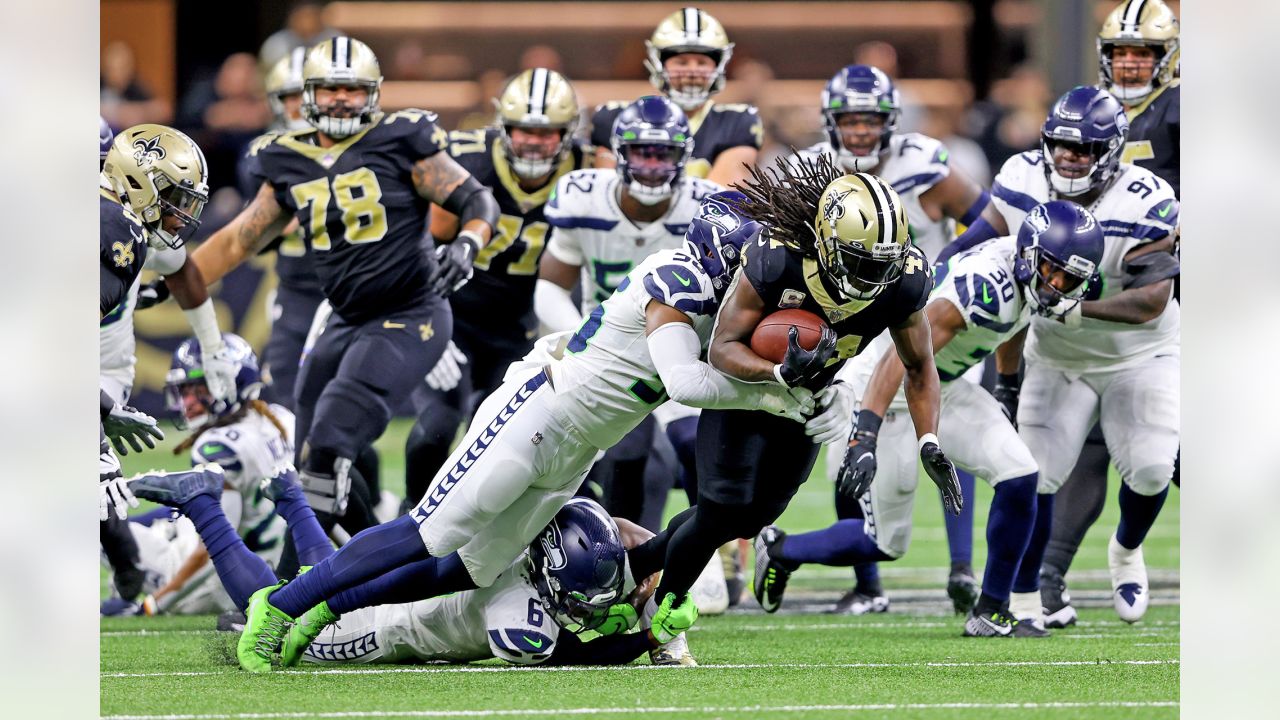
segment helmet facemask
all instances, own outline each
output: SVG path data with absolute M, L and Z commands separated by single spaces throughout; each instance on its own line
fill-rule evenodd
M 884 153 L 888 150 L 889 139 L 898 127 L 899 112 L 896 108 L 890 111 L 856 109 L 842 108 L 839 112 L 828 109 L 823 110 L 824 122 L 832 147 L 836 154 L 836 161 L 838 166 L 850 173 L 869 172 L 878 166 Z M 847 147 L 839 122 L 842 116 L 866 113 L 878 116 L 884 121 L 875 145 L 865 154 L 856 154 Z
M 875 297 L 887 286 L 897 281 L 902 273 L 906 256 L 906 249 L 896 242 L 880 242 L 873 244 L 870 252 L 856 241 L 842 241 L 834 235 L 826 239 L 818 238 L 818 260 L 829 276 L 846 297 L 859 300 L 869 300 Z
M 1129 106 L 1137 105 L 1150 96 L 1157 86 L 1166 84 L 1161 80 L 1167 75 L 1171 75 L 1170 62 L 1176 54 L 1167 51 L 1163 43 L 1154 43 L 1138 42 L 1130 43 L 1104 42 L 1099 38 L 1098 46 L 1101 80 L 1106 89 L 1119 100 Z M 1114 55 L 1116 48 L 1133 46 L 1150 48 L 1155 55 L 1151 74 L 1144 85 L 1136 87 L 1121 85 L 1116 81 Z M 1176 51 L 1178 42 L 1175 38 L 1171 43 Z
M 501 126 L 502 147 L 508 163 L 515 174 L 523 180 L 536 180 L 550 175 L 572 145 L 572 134 L 565 128 L 549 128 L 556 130 L 560 140 L 550 153 L 544 153 L 544 146 L 540 143 L 531 143 L 517 144 L 511 133 L 516 129 L 528 131 L 546 129 L 542 126 L 505 125 Z
M 617 601 L 619 593 L 611 590 L 594 597 L 589 597 L 581 592 L 564 588 L 554 574 L 536 569 L 531 574 L 545 607 L 560 626 L 574 634 L 598 628 L 607 619 L 609 607 Z
M 195 235 L 200 225 L 199 218 L 208 199 L 207 192 L 191 186 L 187 180 L 176 184 L 164 173 L 155 173 L 150 176 L 155 186 L 160 218 L 158 222 L 148 224 L 150 239 L 155 238 L 171 249 L 176 249 L 182 246 Z M 177 225 L 171 229 L 165 227 L 167 222 Z M 152 246 L 161 247 L 152 242 Z
M 1119 156 L 1123 143 L 1123 138 L 1114 138 L 1106 142 L 1080 143 L 1077 135 L 1072 135 L 1074 128 L 1060 127 L 1051 132 L 1042 133 L 1041 146 L 1047 176 L 1054 191 L 1059 195 L 1067 197 L 1077 197 L 1105 184 L 1115 172 L 1119 162 Z M 1078 171 L 1080 177 L 1071 177 L 1060 172 L 1054 157 L 1054 148 L 1060 145 L 1067 146 L 1077 155 L 1088 155 L 1092 161 L 1086 165 L 1086 169 Z
M 207 388 L 202 369 L 194 369 L 172 368 L 166 377 L 165 396 L 166 409 L 173 418 L 176 426 L 181 430 L 200 430 L 211 424 L 216 418 L 213 408 L 214 398 Z M 188 417 L 187 396 L 194 395 L 194 407 L 203 410 Z
M 627 186 L 628 194 L 643 205 L 652 206 L 670 199 L 681 179 L 689 154 L 688 145 L 672 145 L 664 143 L 628 143 L 617 144 L 615 150 L 618 160 L 617 170 Z
M 721 90 L 725 83 L 725 68 L 732 53 L 732 44 L 722 51 L 706 47 L 670 48 L 659 51 L 650 47 L 650 59 L 646 63 L 650 70 L 654 84 L 670 99 L 685 112 L 693 112 L 705 105 L 713 95 Z M 698 55 L 709 58 L 714 64 L 703 84 L 680 83 L 684 87 L 677 87 L 677 82 L 681 79 L 678 74 L 674 80 L 671 72 L 667 67 L 667 61 L 676 56 L 685 54 Z
M 358 133 L 372 122 L 374 114 L 378 112 L 379 83 L 369 80 L 333 78 L 323 79 L 309 79 L 304 83 L 302 112 L 307 121 L 319 131 L 332 138 L 339 140 Z M 317 100 L 317 89 L 330 89 L 347 88 L 349 92 L 353 88 L 364 90 L 367 94 L 363 105 L 353 105 L 348 102 L 332 102 L 321 108 Z
M 1037 314 L 1054 317 L 1062 317 L 1081 301 L 1088 281 L 1096 272 L 1096 264 L 1075 254 L 1065 261 L 1053 255 L 1037 244 L 1024 248 L 1019 262 L 1015 264 L 1015 277 L 1023 288 L 1025 299 Z M 1062 276 L 1061 287 L 1055 286 L 1051 280 L 1056 276 Z

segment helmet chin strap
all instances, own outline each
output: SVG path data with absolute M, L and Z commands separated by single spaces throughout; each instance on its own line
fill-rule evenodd
M 837 159 L 840 166 L 851 173 L 864 172 L 869 172 L 879 165 L 881 158 L 881 148 L 878 142 L 872 153 L 866 156 L 855 155 L 843 146 L 839 150 Z
M 1092 173 L 1081 178 L 1068 178 L 1059 174 L 1054 168 L 1050 167 L 1048 174 L 1051 186 L 1058 195 L 1069 197 L 1076 197 L 1086 193 L 1093 187 Z
M 1149 80 L 1145 85 L 1138 87 L 1123 87 L 1114 82 L 1108 86 L 1108 91 L 1123 103 L 1132 105 L 1142 101 L 1150 95 L 1154 90 L 1153 81 Z
M 698 109 L 709 100 L 711 94 L 709 88 L 693 88 L 678 90 L 668 81 L 668 87 L 667 94 L 670 100 L 686 112 L 691 112 Z
M 631 197 L 641 204 L 647 206 L 653 206 L 671 198 L 674 192 L 673 183 L 669 182 L 659 187 L 653 187 L 645 185 L 636 180 L 632 180 L 628 185 L 628 192 Z
M 554 168 L 555 158 L 531 160 L 517 157 L 513 155 L 508 159 L 515 174 L 523 179 L 532 180 L 550 174 Z

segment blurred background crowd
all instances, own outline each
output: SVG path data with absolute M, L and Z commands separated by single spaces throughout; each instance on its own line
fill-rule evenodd
M 263 72 L 294 48 L 346 33 L 369 44 L 378 55 L 385 77 L 380 101 L 384 110 L 418 107 L 437 112 L 444 128 L 477 129 L 493 121 L 493 99 L 506 79 L 523 69 L 545 66 L 565 74 L 576 86 L 585 115 L 608 100 L 630 100 L 653 91 L 643 65 L 644 43 L 657 23 L 680 6 L 669 2 L 429 2 L 273 2 L 170 0 L 101 0 L 101 113 L 116 131 L 140 122 L 168 123 L 192 135 L 208 156 L 212 194 L 200 232 L 205 237 L 234 216 L 244 201 L 236 186 L 236 165 L 251 140 L 266 129 L 272 118 L 263 89 Z M 1097 82 L 1095 36 L 1114 0 L 866 0 L 857 2 L 703 2 L 698 5 L 721 21 L 735 46 L 725 88 L 714 100 L 757 105 L 766 130 L 760 163 L 822 139 L 819 93 L 833 72 L 851 62 L 878 66 L 899 84 L 905 106 L 900 130 L 922 132 L 946 142 L 954 162 L 985 187 L 1008 156 L 1035 147 L 1050 101 L 1072 86 Z M 222 322 L 260 348 L 269 330 L 269 297 L 275 283 L 269 260 L 238 269 L 216 294 Z M 171 303 L 137 315 L 138 351 L 137 406 L 156 410 L 170 351 L 188 330 L 179 310 Z

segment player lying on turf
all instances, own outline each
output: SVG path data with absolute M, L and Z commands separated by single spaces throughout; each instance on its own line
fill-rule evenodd
M 760 409 L 802 424 L 813 403 L 808 391 L 771 383 L 745 383 L 722 376 L 702 360 L 728 273 L 736 267 L 741 245 L 760 230 L 750 222 L 729 233 L 707 232 L 710 244 L 657 252 L 630 273 L 611 297 L 593 311 L 577 331 L 544 337 L 525 360 L 510 367 L 503 385 L 482 403 L 461 443 L 438 472 L 418 506 L 407 515 L 360 533 L 339 551 L 283 587 L 264 581 L 250 603 L 238 653 L 243 668 L 268 672 L 277 646 L 284 666 L 297 664 L 304 649 L 336 617 L 317 608 L 321 602 L 345 590 L 365 598 L 352 608 L 386 603 L 383 593 L 404 584 L 420 599 L 492 584 L 576 492 L 598 452 L 614 444 L 668 397 L 692 406 Z M 698 613 L 683 591 L 651 599 L 645 609 L 658 640 L 667 643 L 692 625 Z M 708 199 L 707 213 L 718 216 L 725 200 L 719 194 Z M 699 214 L 692 222 L 715 222 Z
M 1037 624 L 1012 622 L 1008 608 L 1013 581 L 1036 518 L 1037 464 L 1015 429 L 1015 410 L 961 376 L 995 350 L 998 371 L 1004 376 L 1017 375 L 1020 344 L 1001 345 L 1027 327 L 1032 313 L 1053 313 L 1061 299 L 1079 299 L 1102 259 L 1104 245 L 1101 227 L 1086 209 L 1067 201 L 1054 201 L 1033 208 L 1016 235 L 992 240 L 956 258 L 940 271 L 926 311 L 942 389 L 939 434 L 957 465 L 990 482 L 995 489 L 987 524 L 987 561 L 978 602 L 965 621 L 964 635 L 987 637 L 1047 635 Z M 865 353 L 841 372 L 845 380 L 865 388 L 856 425 L 838 475 L 837 490 L 860 500 L 866 519 L 844 519 L 823 530 L 789 536 L 776 527 L 766 527 L 756 539 L 757 567 L 753 590 L 767 612 L 777 611 L 790 574 L 804 561 L 840 565 L 901 558 L 909 547 L 913 506 L 918 480 L 912 433 L 901 388 L 904 368 L 892 348 L 885 352 Z M 884 347 L 889 339 L 883 335 L 872 348 Z
M 623 634 L 638 622 L 636 606 L 645 603 L 654 590 L 652 581 L 639 586 L 625 602 L 626 554 L 619 526 L 595 502 L 580 498 L 567 503 L 522 554 L 487 587 L 423 601 L 383 605 L 351 612 L 330 626 L 304 650 L 306 661 L 318 663 L 387 663 L 437 661 L 466 662 L 497 657 L 516 664 L 626 664 L 659 645 L 651 631 Z M 274 575 L 264 560 L 252 552 L 232 529 L 219 501 L 227 477 L 217 464 L 208 464 L 189 471 L 145 473 L 128 481 L 136 496 L 176 508 L 196 525 L 209 550 L 220 578 L 237 607 L 245 608 L 254 589 Z M 262 482 L 262 489 L 290 518 L 289 529 L 300 549 L 328 546 L 322 528 L 307 505 L 294 470 L 286 464 Z M 648 539 L 650 533 L 623 520 L 629 545 Z M 321 604 L 327 613 L 342 607 L 349 598 L 341 594 Z M 602 636 L 584 641 L 576 635 L 591 630 Z M 456 554 L 442 560 L 459 565 Z

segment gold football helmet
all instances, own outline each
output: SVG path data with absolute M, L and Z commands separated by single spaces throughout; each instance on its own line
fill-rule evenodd
M 646 41 L 647 57 L 645 64 L 650 73 L 650 79 L 654 86 L 687 112 L 695 111 L 723 87 L 725 82 L 725 68 L 731 57 L 734 44 L 730 42 L 721 23 L 704 11 L 694 7 L 685 7 L 669 16 L 659 24 L 650 39 Z M 674 88 L 663 64 L 669 57 L 685 53 L 705 54 L 717 63 L 707 86 L 680 89 Z
M 536 68 L 524 71 L 510 80 L 495 100 L 497 119 L 507 160 L 515 174 L 522 178 L 535 179 L 548 175 L 571 148 L 580 110 L 575 90 L 566 78 L 555 71 L 543 68 Z M 561 140 L 554 153 L 539 155 L 537 147 L 532 151 L 514 146 L 510 132 L 511 128 L 539 129 L 546 128 L 560 130 Z
M 866 300 L 874 297 L 885 287 L 895 282 L 901 275 L 910 242 L 905 206 L 891 186 L 876 176 L 865 173 L 841 176 L 828 184 L 819 201 L 814 225 L 819 266 L 840 291 L 849 298 Z
M 1127 0 L 1108 15 L 1097 38 L 1100 79 L 1105 88 L 1123 102 L 1131 105 L 1141 102 L 1159 87 L 1166 87 L 1172 83 L 1178 70 L 1180 50 L 1178 20 L 1162 0 Z M 1115 47 L 1124 45 L 1149 47 L 1155 51 L 1156 57 L 1152 78 L 1142 87 L 1122 87 L 1115 84 L 1112 57 Z
M 285 97 L 299 95 L 303 92 L 303 67 L 305 63 L 306 48 L 298 46 L 274 65 L 264 78 L 264 88 L 275 119 L 275 126 L 280 129 L 289 130 L 301 130 L 311 126 L 302 117 L 291 117 L 285 103 Z
M 129 128 L 117 134 L 106 157 L 102 170 L 120 201 L 140 218 L 148 232 L 148 244 L 157 248 L 179 248 L 199 227 L 199 217 L 208 199 L 207 166 L 204 155 L 198 145 L 186 135 L 170 127 L 154 124 L 141 124 Z M 165 218 L 169 218 L 169 228 L 165 227 Z
M 332 138 L 341 139 L 357 133 L 370 123 L 379 109 L 379 91 L 382 77 L 377 57 L 366 44 L 353 38 L 339 36 L 321 42 L 307 51 L 303 69 L 303 115 L 311 125 Z M 363 106 L 355 107 L 337 103 L 321 108 L 316 101 L 316 88 L 362 88 L 368 93 Z

